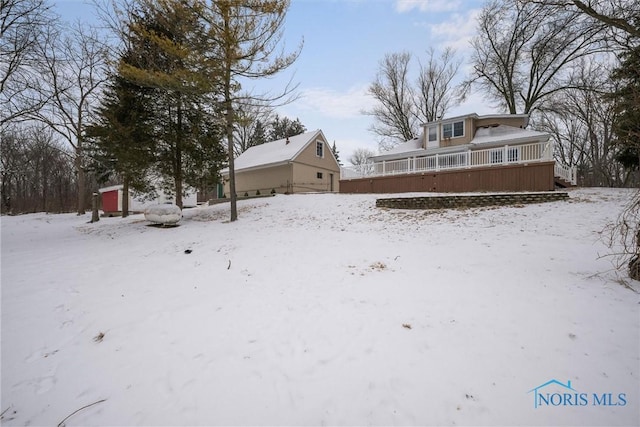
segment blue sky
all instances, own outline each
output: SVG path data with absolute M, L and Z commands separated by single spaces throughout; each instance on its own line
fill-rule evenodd
M 299 100 L 277 109 L 279 114 L 298 119 L 310 130 L 320 128 L 331 142 L 335 141 L 343 164 L 355 148 L 367 148 L 377 151 L 377 138 L 368 129 L 372 123 L 372 118 L 361 114 L 362 110 L 370 108 L 374 101 L 365 92 L 377 73 L 379 62 L 386 53 L 409 51 L 417 59 L 426 60 L 426 50 L 432 47 L 437 51 L 452 45 L 463 62 L 458 79 L 463 79 L 469 55 L 469 41 L 475 32 L 475 18 L 483 4 L 483 0 L 291 0 L 283 39 L 288 49 L 293 51 L 303 39 L 304 45 L 300 56 L 290 69 L 275 78 L 259 82 L 259 90 L 279 91 L 291 78 L 298 84 Z M 55 0 L 54 4 L 65 19 L 94 20 L 92 6 L 83 0 Z M 499 111 L 493 110 L 480 94 L 473 94 L 464 104 L 451 110 L 449 116 L 475 112 L 480 114 Z

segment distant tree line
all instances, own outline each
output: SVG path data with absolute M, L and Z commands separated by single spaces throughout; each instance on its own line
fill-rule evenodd
M 75 206 L 77 185 L 72 153 L 55 139 L 52 131 L 42 126 L 26 127 L 3 127 L 0 134 L 2 145 L 0 152 L 1 175 L 0 206 L 2 213 L 39 212 L 67 212 Z
M 278 47 L 289 0 L 258 0 L 250 2 L 186 0 L 111 2 L 95 3 L 103 19 L 101 31 L 85 23 L 68 24 L 55 14 L 48 0 L 7 0 L 0 3 L 0 124 L 2 139 L 2 213 L 15 213 L 37 210 L 75 211 L 82 215 L 89 204 L 89 195 L 101 185 L 120 181 L 128 189 L 151 191 L 158 188 L 175 195 L 178 206 L 186 186 L 209 191 L 217 182 L 219 169 L 229 166 L 233 185 L 234 154 L 238 154 L 241 129 L 249 120 L 253 129 L 248 135 L 250 144 L 305 129 L 300 122 L 274 116 L 271 121 L 260 122 L 259 117 L 244 114 L 260 108 L 269 110 L 292 100 L 295 87 L 288 86 L 273 96 L 257 96 L 242 91 L 240 82 L 275 75 L 296 61 L 301 46 L 287 54 Z M 235 200 L 231 201 L 231 220 L 236 218 Z M 57 175 L 53 178 L 47 165 L 54 165 Z M 55 180 L 55 191 L 49 191 Z

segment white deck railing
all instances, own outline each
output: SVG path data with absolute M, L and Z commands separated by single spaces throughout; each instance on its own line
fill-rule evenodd
M 421 172 L 471 168 L 510 164 L 549 161 L 553 160 L 550 142 L 511 146 L 507 145 L 500 147 L 478 150 L 471 150 L 450 154 L 439 154 L 417 157 L 411 157 L 399 160 L 377 162 L 356 166 L 341 168 L 341 179 L 350 179 L 401 174 L 417 173 Z
M 573 185 L 577 185 L 577 169 L 574 165 L 573 167 L 563 165 L 556 162 L 554 169 L 554 175 L 561 178 L 567 182 L 569 182 Z

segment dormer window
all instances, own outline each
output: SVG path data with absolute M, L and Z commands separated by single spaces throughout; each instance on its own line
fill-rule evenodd
M 443 138 L 451 138 L 460 137 L 464 136 L 464 120 L 448 123 L 442 125 L 442 130 Z

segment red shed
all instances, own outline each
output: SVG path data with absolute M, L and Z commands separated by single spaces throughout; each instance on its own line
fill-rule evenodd
M 105 215 L 120 213 L 122 212 L 122 203 L 123 185 L 114 185 L 116 186 L 107 187 L 99 189 L 102 197 L 102 209 Z

